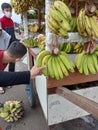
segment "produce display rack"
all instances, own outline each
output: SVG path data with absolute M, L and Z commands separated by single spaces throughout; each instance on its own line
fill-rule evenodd
M 89 76 L 85 76 L 84 74 L 80 74 L 77 70 L 73 73 L 70 73 L 68 77 L 64 77 L 63 79 L 59 80 L 54 79 L 47 77 L 43 76 L 45 75 L 39 76 L 38 75 L 35 79 L 35 83 L 36 89 L 42 108 L 45 118 L 47 122 L 48 126 L 50 126 L 63 122 L 74 119 L 84 116 L 89 115 L 89 113 L 80 108 L 74 104 L 70 102 L 66 99 L 64 97 L 60 96 L 55 92 L 56 88 L 58 88 L 64 85 L 64 86 L 69 85 L 69 89 L 70 87 L 70 85 L 82 83 L 96 81 L 98 80 L 98 73 L 94 75 L 90 74 Z M 93 87 L 88 87 L 84 89 L 74 90 L 72 91 L 87 98 L 98 103 L 98 93 L 97 95 L 98 86 L 91 86 Z M 30 50 L 30 59 L 35 56 L 32 54 L 37 52 L 33 49 L 32 52 Z M 89 108 L 90 110 L 90 105 Z M 34 60 L 35 62 L 35 59 Z M 32 63 L 31 64 L 32 66 Z
M 45 75 L 38 76 L 35 78 L 35 82 L 33 82 L 33 86 L 36 86 L 36 89 L 39 99 L 44 115 L 47 123 L 49 127 L 56 124 L 70 120 L 78 118 L 84 116 L 91 114 L 82 109 L 78 106 L 69 101 L 63 97 L 57 94 L 55 90 L 60 87 L 62 86 L 82 83 L 96 81 L 98 80 L 98 73 L 94 75 L 90 74 L 89 76 L 85 76 L 84 74 L 80 74 L 76 69 L 74 73 L 70 73 L 68 77 L 64 77 L 63 79 L 59 80 L 53 79 L 49 77 L 43 76 Z M 98 92 L 98 86 L 91 86 L 93 87 L 88 87 L 84 89 L 75 90 L 71 91 L 93 101 L 96 103 L 98 103 L 98 95 L 97 90 Z M 34 54 L 37 53 L 35 49 L 31 49 L 33 50 L 28 50 L 28 65 L 29 69 L 31 68 L 33 63 L 36 64 Z M 49 33 L 50 33 L 48 28 L 46 24 L 46 48 L 48 51 L 48 44 L 47 44 L 50 38 L 48 37 L 52 35 L 49 35 Z M 47 15 L 47 11 L 50 5 L 50 1 L 53 2 L 52 0 L 46 0 L 46 13 Z M 88 106 L 89 102 L 88 101 L 87 105 L 84 106 L 88 108 L 90 108 L 89 109 L 93 107 L 89 105 Z M 25 23 L 27 22 L 26 17 L 26 14 L 24 19 L 26 22 L 24 22 L 25 26 L 28 25 Z M 26 30 L 25 32 L 25 36 L 27 36 L 28 32 Z M 80 37 L 78 37 L 78 40 L 80 40 Z M 84 39 L 81 40 L 85 41 Z M 71 40 L 72 42 L 72 39 Z

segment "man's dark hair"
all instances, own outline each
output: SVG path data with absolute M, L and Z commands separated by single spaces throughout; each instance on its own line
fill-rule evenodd
M 12 11 L 12 8 L 10 4 L 8 3 L 3 3 L 1 6 L 2 11 L 3 10 L 7 8 L 10 8 Z
M 20 58 L 24 56 L 26 54 L 27 50 L 25 46 L 21 43 L 19 41 L 15 41 L 11 43 L 7 50 L 7 52 L 11 57 L 16 58 Z

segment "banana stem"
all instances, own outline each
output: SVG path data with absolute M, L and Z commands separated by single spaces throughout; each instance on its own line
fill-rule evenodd
M 52 41 L 50 45 L 50 52 L 52 55 L 53 51 L 53 45 L 54 35 L 52 35 Z
M 56 47 L 58 48 L 59 47 L 58 38 L 56 35 Z
M 91 42 L 90 41 L 86 43 L 85 42 L 85 47 L 84 48 L 87 53 L 90 53 Z
M 76 8 L 76 16 L 78 16 L 78 10 L 79 4 L 79 0 L 75 0 Z
M 95 40 L 92 40 L 91 45 L 92 43 L 92 47 L 90 51 L 91 54 L 96 50 L 97 46 L 97 44 Z

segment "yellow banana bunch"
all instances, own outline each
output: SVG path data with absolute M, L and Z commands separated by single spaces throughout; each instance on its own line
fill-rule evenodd
M 56 34 L 62 37 L 66 37 L 64 38 L 68 37 L 68 32 L 71 31 L 71 27 L 70 22 L 72 19 L 71 13 L 70 10 L 66 4 L 61 1 L 57 0 L 59 1 L 55 1 L 53 5 L 49 8 L 49 11 L 47 15 L 46 20 L 48 26 L 52 33 Z M 74 27 L 72 28 L 75 28 L 75 20 L 73 25 Z
M 10 0 L 10 2 L 12 6 L 14 9 L 15 13 L 20 14 L 22 14 L 26 12 L 29 8 L 29 4 L 28 0 L 20 0 L 22 1 L 18 0 Z
M 69 21 L 70 21 L 72 16 L 71 17 L 71 13 L 69 7 L 67 5 L 60 1 L 55 1 L 54 3 L 54 7 L 61 13 L 63 17 Z
M 69 56 L 63 51 L 62 51 L 58 54 L 57 55 L 53 54 L 50 54 L 50 52 L 45 50 L 44 50 L 42 51 L 38 54 L 38 55 L 36 59 L 36 62 L 37 66 L 41 66 L 46 65 L 47 67 L 47 68 L 43 70 L 43 74 L 46 76 L 51 76 L 49 77 L 54 78 L 58 80 L 61 79 L 63 79 L 64 75 L 67 76 L 68 76 L 70 71 L 71 72 L 73 73 L 74 71 L 74 67 L 75 67 Z
M 4 105 L 4 107 L 0 108 L 0 117 L 1 117 L 7 122 L 13 122 L 18 121 L 21 117 L 22 119 L 23 113 L 24 115 L 24 110 L 21 102 L 19 101 L 6 101 Z
M 27 12 L 27 10 L 31 7 L 33 7 L 37 9 L 43 9 L 41 8 L 45 7 L 45 0 L 10 0 L 10 2 L 11 4 L 14 9 L 15 13 L 19 14 L 23 14 L 23 13 Z
M 92 74 L 96 74 L 98 71 L 98 59 L 97 61 L 98 57 L 98 51 L 97 50 L 91 54 L 89 54 L 84 51 L 76 56 L 75 59 L 75 64 L 77 68 L 80 73 L 84 73 L 85 75 L 89 75 L 91 73 Z
M 78 31 L 80 34 L 81 35 L 85 37 L 94 38 L 98 38 L 98 19 L 97 21 L 98 18 L 96 14 L 92 16 L 89 16 L 85 14 L 85 10 L 83 9 L 81 9 L 77 18 L 77 27 Z
M 84 43 L 71 43 L 72 48 L 71 52 L 74 53 L 81 53 L 83 51 L 84 47 Z

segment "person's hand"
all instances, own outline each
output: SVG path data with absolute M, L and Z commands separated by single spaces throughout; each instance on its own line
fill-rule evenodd
M 30 69 L 31 79 L 32 79 L 39 75 L 42 75 L 42 71 L 47 67 L 45 66 L 39 67 L 35 66 L 33 67 L 32 67 L 31 71 Z

